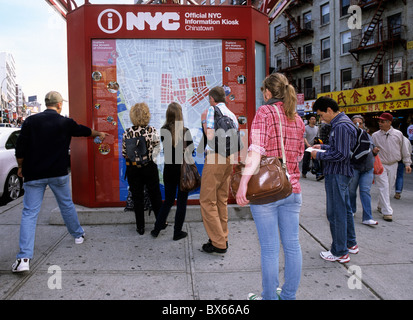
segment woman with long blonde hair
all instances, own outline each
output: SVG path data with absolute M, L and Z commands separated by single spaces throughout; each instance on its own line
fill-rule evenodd
M 302 200 L 301 195 L 299 163 L 304 153 L 304 142 L 303 137 L 305 128 L 302 119 L 296 114 L 296 95 L 295 90 L 284 75 L 276 73 L 270 75 L 263 81 L 262 90 L 266 104 L 260 107 L 257 111 L 251 126 L 251 143 L 246 161 L 246 167 L 240 182 L 239 188 L 235 199 L 239 205 L 244 206 L 250 202 L 245 198 L 249 180 L 259 165 L 261 156 L 265 155 L 269 157 L 282 157 L 281 145 L 280 120 L 282 125 L 282 133 L 286 156 L 286 164 L 293 193 L 285 199 L 262 205 L 250 205 L 251 210 L 257 230 L 261 248 L 262 287 L 262 299 L 268 300 L 281 299 L 295 299 L 301 276 L 302 257 L 299 239 L 299 216 Z M 279 290 L 279 259 L 280 241 L 280 237 L 285 257 L 284 285 Z M 249 300 L 261 299 L 258 295 L 249 294 Z
M 177 207 L 175 215 L 174 231 L 173 240 L 179 240 L 186 237 L 187 233 L 182 229 L 186 214 L 186 209 L 188 196 L 188 192 L 185 192 L 179 189 L 182 159 L 185 152 L 191 149 L 186 146 L 193 144 L 190 132 L 183 124 L 182 106 L 178 103 L 172 101 L 169 105 L 166 111 L 166 119 L 164 124 L 161 129 L 161 138 L 163 143 L 165 164 L 164 167 L 163 177 L 165 189 L 165 199 L 156 220 L 154 230 L 151 231 L 152 236 L 156 238 L 164 227 L 171 208 L 176 198 L 177 202 Z

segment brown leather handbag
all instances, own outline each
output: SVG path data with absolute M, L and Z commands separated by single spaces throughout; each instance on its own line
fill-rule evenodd
M 280 120 L 281 147 L 282 151 L 282 162 L 276 157 L 270 157 L 262 156 L 258 172 L 256 174 L 252 175 L 248 183 L 246 198 L 250 201 L 251 204 L 265 204 L 277 201 L 288 197 L 292 192 L 292 186 L 288 178 L 288 174 L 286 166 L 286 159 L 282 131 L 281 118 L 277 107 L 275 107 Z M 234 171 L 231 178 L 231 182 L 230 186 L 233 197 L 235 198 L 238 190 L 243 171 L 245 167 L 245 163 L 242 162 L 235 166 Z
M 183 161 L 181 165 L 180 182 L 180 190 L 185 192 L 189 192 L 194 190 L 200 187 L 201 183 L 201 177 L 198 171 L 195 163 L 190 164 L 185 161 L 185 157 L 183 157 Z

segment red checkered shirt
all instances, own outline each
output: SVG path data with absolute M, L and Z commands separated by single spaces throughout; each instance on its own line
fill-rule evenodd
M 301 193 L 301 188 L 299 182 L 300 174 L 299 165 L 304 153 L 304 138 L 305 127 L 301 118 L 297 114 L 294 120 L 289 120 L 285 114 L 282 101 L 272 105 L 263 105 L 258 109 L 251 126 L 250 142 L 252 143 L 248 149 L 269 157 L 274 156 L 282 158 L 282 153 L 280 141 L 280 127 L 278 114 L 274 108 L 278 107 L 282 123 L 282 130 L 286 156 L 287 168 L 294 193 Z

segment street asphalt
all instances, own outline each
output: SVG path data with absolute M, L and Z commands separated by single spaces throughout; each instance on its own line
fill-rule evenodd
M 255 225 L 248 208 L 241 209 L 235 205 L 230 205 L 229 224 L 229 248 L 226 254 L 206 254 L 200 247 L 209 239 L 202 224 L 199 206 L 189 206 L 184 230 L 188 233 L 188 237 L 178 241 L 172 241 L 174 212 L 170 213 L 168 227 L 155 239 L 150 235 L 153 225 L 153 213 L 147 220 L 145 235 L 138 235 L 135 229 L 133 212 L 124 212 L 123 208 L 108 208 L 90 209 L 78 206 L 79 217 L 86 233 L 84 244 L 76 245 L 63 224 L 52 192 L 47 188 L 37 226 L 34 257 L 30 265 L 30 272 L 15 274 L 10 271 L 18 249 L 19 229 L 22 207 L 22 197 L 0 208 L 0 300 L 216 300 L 245 300 L 250 292 L 261 294 L 260 250 Z M 303 199 L 300 221 L 300 240 L 303 257 L 302 279 L 296 298 L 302 300 L 398 300 L 413 299 L 413 209 L 413 175 L 405 175 L 405 184 L 401 199 L 390 199 L 394 210 L 393 222 L 385 222 L 377 211 L 377 188 L 372 187 L 373 218 L 379 221 L 378 226 L 372 227 L 361 224 L 361 206 L 359 201 L 354 220 L 360 253 L 351 256 L 351 261 L 346 264 L 323 261 L 318 253 L 330 249 L 331 239 L 329 227 L 325 212 L 326 201 L 323 181 L 316 181 L 315 176 L 308 174 L 306 179 L 301 179 Z M 283 257 L 281 253 L 280 262 L 280 278 L 282 287 L 283 275 Z

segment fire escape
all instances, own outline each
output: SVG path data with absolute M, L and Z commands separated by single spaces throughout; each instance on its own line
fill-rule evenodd
M 292 72 L 306 68 L 313 70 L 314 66 L 312 59 L 312 55 L 310 54 L 301 53 L 301 48 L 296 49 L 293 44 L 293 41 L 304 36 L 312 36 L 313 32 L 312 25 L 312 21 L 303 21 L 302 24 L 294 18 L 290 10 L 307 3 L 312 5 L 312 0 L 292 0 L 288 9 L 284 10 L 283 14 L 287 20 L 288 24 L 285 28 L 279 30 L 279 33 L 275 35 L 275 44 L 282 43 L 287 49 L 290 54 L 290 59 L 288 59 L 287 63 L 283 63 L 281 67 L 278 65 L 277 71 L 285 74 L 291 83 L 293 83 L 293 76 Z
M 351 4 L 355 4 L 366 10 L 371 8 L 375 10 L 373 16 L 369 24 L 363 33 L 356 47 L 350 50 L 350 52 L 355 59 L 359 62 L 359 55 L 368 50 L 375 50 L 375 56 L 366 72 L 364 72 L 361 83 L 356 84 L 356 87 L 368 85 L 370 81 L 374 76 L 388 50 L 392 50 L 394 45 L 394 40 L 401 40 L 401 43 L 406 47 L 406 40 L 401 39 L 401 33 L 402 25 L 388 26 L 386 35 L 383 28 L 382 16 L 385 9 L 385 2 L 391 2 L 387 0 L 356 0 Z M 406 5 L 406 0 L 402 0 L 405 5 Z

